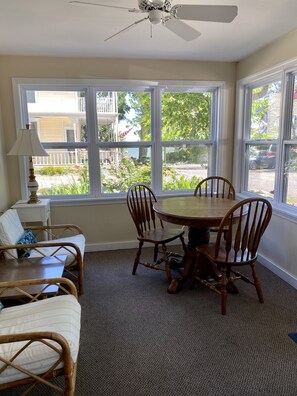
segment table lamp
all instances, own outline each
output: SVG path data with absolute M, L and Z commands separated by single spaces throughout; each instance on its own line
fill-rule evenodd
M 8 155 L 29 156 L 29 177 L 28 188 L 30 192 L 30 197 L 27 204 L 35 204 L 40 201 L 37 196 L 38 187 L 38 183 L 35 178 L 32 156 L 48 156 L 47 152 L 44 149 L 41 144 L 36 131 L 30 128 L 30 124 L 26 124 L 26 129 L 21 129 L 16 141 L 12 148 L 8 153 Z

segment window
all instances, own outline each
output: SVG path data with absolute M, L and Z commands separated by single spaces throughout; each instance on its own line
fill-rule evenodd
M 247 160 L 245 184 L 246 190 L 253 193 L 267 197 L 273 198 L 274 192 L 276 169 L 276 161 L 279 153 L 278 146 L 278 142 L 280 129 L 281 109 L 281 93 L 282 85 L 280 80 L 277 79 L 267 83 L 255 86 L 247 87 L 246 94 L 246 113 L 247 117 L 246 121 L 245 140 L 245 151 Z
M 259 195 L 269 198 L 277 209 L 285 213 L 296 215 L 295 209 L 297 203 L 297 71 L 285 67 L 273 73 L 269 70 L 266 77 L 264 72 L 260 77 L 247 78 L 239 82 L 239 92 L 238 109 L 239 113 L 237 131 L 238 141 L 242 143 L 242 156 L 238 155 L 237 159 L 238 167 L 242 171 L 236 173 L 237 180 L 241 186 L 241 192 L 247 195 Z
M 216 96 L 213 92 L 208 91 L 204 92 L 187 92 L 168 89 L 163 89 L 161 94 L 162 122 L 161 136 L 162 156 L 162 189 L 166 191 L 179 188 L 182 189 L 194 189 L 201 178 L 207 177 L 208 171 L 211 166 L 212 161 L 214 132 L 215 128 L 215 111 L 214 104 L 217 105 Z
M 149 185 L 159 194 L 170 194 L 187 193 L 194 189 L 200 179 L 216 172 L 216 147 L 218 124 L 219 95 L 221 84 L 187 83 L 164 84 L 153 82 L 126 82 L 92 81 L 87 84 L 78 81 L 72 82 L 24 82 L 15 78 L 14 83 L 19 108 L 20 118 L 17 122 L 20 128 L 28 122 L 36 129 L 43 145 L 49 156 L 33 158 L 40 196 L 49 196 L 53 199 L 76 199 L 83 198 L 98 199 L 121 197 L 125 195 L 130 185 L 136 182 L 143 182 Z M 26 180 L 25 170 L 21 178 Z

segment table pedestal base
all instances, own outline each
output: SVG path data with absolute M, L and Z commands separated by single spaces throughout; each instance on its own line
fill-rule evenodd
M 180 289 L 185 281 L 191 277 L 194 268 L 198 265 L 200 276 L 205 276 L 209 275 L 209 267 L 197 257 L 196 247 L 203 244 L 208 244 L 210 239 L 210 233 L 209 228 L 198 228 L 190 227 L 188 234 L 188 251 L 182 260 L 183 264 L 184 270 L 181 277 L 174 278 L 170 284 L 167 289 L 168 293 L 173 294 L 177 293 Z M 199 262 L 196 261 L 199 260 Z

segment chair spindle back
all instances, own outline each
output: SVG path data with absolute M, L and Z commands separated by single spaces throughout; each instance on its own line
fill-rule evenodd
M 212 197 L 221 198 L 235 199 L 235 190 L 233 186 L 229 180 L 225 178 L 218 176 L 211 176 L 204 179 L 198 183 L 194 192 L 194 195 L 203 196 L 208 196 Z
M 128 208 L 137 230 L 138 236 L 143 236 L 143 232 L 156 228 L 156 221 L 160 221 L 161 227 L 163 227 L 162 221 L 157 219 L 155 213 L 153 209 L 153 204 L 158 201 L 154 193 L 147 185 L 140 183 L 135 183 L 128 189 L 127 198 L 127 204 Z
M 222 220 L 217 235 L 215 253 L 215 259 L 221 262 L 235 262 L 233 263 L 254 261 L 257 254 L 258 247 L 262 236 L 264 233 L 270 221 L 272 214 L 272 208 L 270 202 L 263 198 L 250 198 L 242 201 L 232 207 Z

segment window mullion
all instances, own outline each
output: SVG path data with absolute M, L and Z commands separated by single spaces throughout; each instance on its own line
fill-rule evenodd
M 89 172 L 90 193 L 92 196 L 96 196 L 100 195 L 100 175 L 99 156 L 97 136 L 97 122 L 96 99 L 96 90 L 92 87 L 88 87 L 86 94 L 86 116 L 87 134 L 88 150 L 88 154 L 89 162 L 88 160 Z
M 161 98 L 162 90 L 159 88 L 154 88 L 152 96 L 151 121 L 152 119 L 152 181 L 154 186 L 157 193 L 162 193 L 162 179 L 163 175 L 162 168 L 162 153 L 163 149 L 162 144 L 162 117 Z

